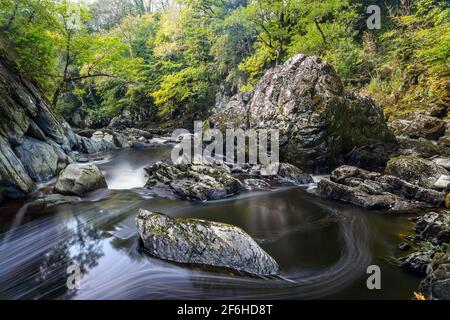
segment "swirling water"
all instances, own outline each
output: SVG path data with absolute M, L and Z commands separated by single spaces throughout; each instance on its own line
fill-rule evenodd
M 224 299 L 410 299 L 421 278 L 405 272 L 391 262 L 392 258 L 402 254 L 396 247 L 404 236 L 412 232 L 412 225 L 406 217 L 367 211 L 356 207 L 321 199 L 302 187 L 287 187 L 265 192 L 248 192 L 234 198 L 208 203 L 194 203 L 156 195 L 141 187 L 145 184 L 144 166 L 162 159 L 168 159 L 170 152 L 169 146 L 142 150 L 122 150 L 111 154 L 98 165 L 104 173 L 110 189 L 96 192 L 86 197 L 81 203 L 62 205 L 39 211 L 17 202 L 10 202 L 0 207 L 0 299 Z M 159 260 L 142 252 L 134 221 L 138 208 L 156 210 L 174 216 L 199 218 L 228 223 L 242 227 L 279 263 L 283 274 L 277 278 L 260 278 L 190 267 Z M 380 265 L 382 290 L 368 290 L 366 285 L 368 265 Z M 82 274 L 80 289 L 67 289 L 67 268 L 72 265 L 78 266 Z

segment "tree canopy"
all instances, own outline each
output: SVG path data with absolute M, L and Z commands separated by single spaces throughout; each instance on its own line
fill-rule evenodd
M 347 86 L 364 91 L 386 106 L 389 115 L 395 116 L 409 111 L 417 105 L 427 103 L 448 103 L 446 88 L 449 77 L 450 9 L 446 0 L 386 1 L 381 30 L 368 30 L 365 25 L 367 1 L 339 0 L 99 0 L 89 2 L 65 0 L 3 0 L 0 4 L 0 35 L 1 49 L 14 57 L 19 67 L 36 81 L 57 110 L 65 116 L 77 110 L 92 115 L 115 115 L 125 108 L 150 108 L 160 119 L 177 117 L 181 115 L 192 117 L 207 113 L 213 107 L 218 93 L 229 96 L 239 91 L 251 90 L 266 70 L 279 64 L 296 54 L 317 55 L 333 64 Z

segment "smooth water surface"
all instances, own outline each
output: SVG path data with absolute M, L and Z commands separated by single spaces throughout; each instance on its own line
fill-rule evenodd
M 170 146 L 141 150 L 122 150 L 114 153 L 98 164 L 107 179 L 110 190 L 100 190 L 86 197 L 82 203 L 57 206 L 39 213 L 18 202 L 10 202 L 0 207 L 0 299 L 215 299 L 219 298 L 252 299 L 410 299 L 421 279 L 405 272 L 390 261 L 403 253 L 396 247 L 403 237 L 412 232 L 412 225 L 406 216 L 395 216 L 378 212 L 371 212 L 356 207 L 322 199 L 301 187 L 287 187 L 265 192 L 248 192 L 234 198 L 210 203 L 193 203 L 166 197 L 160 197 L 143 188 L 146 180 L 142 167 L 160 160 L 169 160 Z M 233 224 L 243 228 L 279 263 L 283 274 L 278 279 L 257 278 L 189 267 L 156 259 L 142 252 L 134 221 L 138 208 L 160 211 L 172 216 L 199 218 Z M 380 265 L 382 274 L 382 290 L 369 291 L 366 286 L 366 268 L 373 264 Z M 68 277 L 67 268 L 72 265 L 79 266 L 82 276 L 80 289 L 69 290 L 66 285 Z

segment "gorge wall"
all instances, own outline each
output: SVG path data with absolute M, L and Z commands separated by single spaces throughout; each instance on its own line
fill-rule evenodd
M 65 121 L 52 112 L 49 104 L 43 97 L 38 87 L 29 79 L 21 75 L 14 63 L 0 54 L 0 200 L 7 198 L 18 198 L 23 197 L 31 192 L 36 188 L 36 184 L 50 179 L 57 174 L 72 161 L 70 154 L 74 150 L 84 152 L 90 143 L 90 139 L 76 135 Z

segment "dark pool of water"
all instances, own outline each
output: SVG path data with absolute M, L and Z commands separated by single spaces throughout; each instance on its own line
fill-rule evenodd
M 88 196 L 82 203 L 58 206 L 42 212 L 34 212 L 18 203 L 11 202 L 0 207 L 0 299 L 212 299 L 223 298 L 280 299 L 410 299 L 421 279 L 404 271 L 390 261 L 402 254 L 396 247 L 403 237 L 411 233 L 412 225 L 406 216 L 395 216 L 378 212 L 371 212 L 356 207 L 322 199 L 299 187 L 281 188 L 273 191 L 245 193 L 238 197 L 212 203 L 192 203 L 171 198 L 162 198 L 141 188 L 145 182 L 143 167 L 160 159 L 169 159 L 170 147 L 142 150 L 123 150 L 111 155 L 106 161 L 98 164 L 104 173 L 112 190 L 100 191 Z M 143 253 L 140 246 L 134 219 L 139 208 L 160 211 L 172 216 L 199 218 L 233 224 L 243 228 L 280 264 L 282 277 L 275 279 L 253 278 L 187 267 L 156 259 Z M 382 289 L 373 291 L 366 289 L 367 267 L 373 264 L 380 265 Z M 67 268 L 72 265 L 79 266 L 82 275 L 80 288 L 69 290 L 67 286 Z

